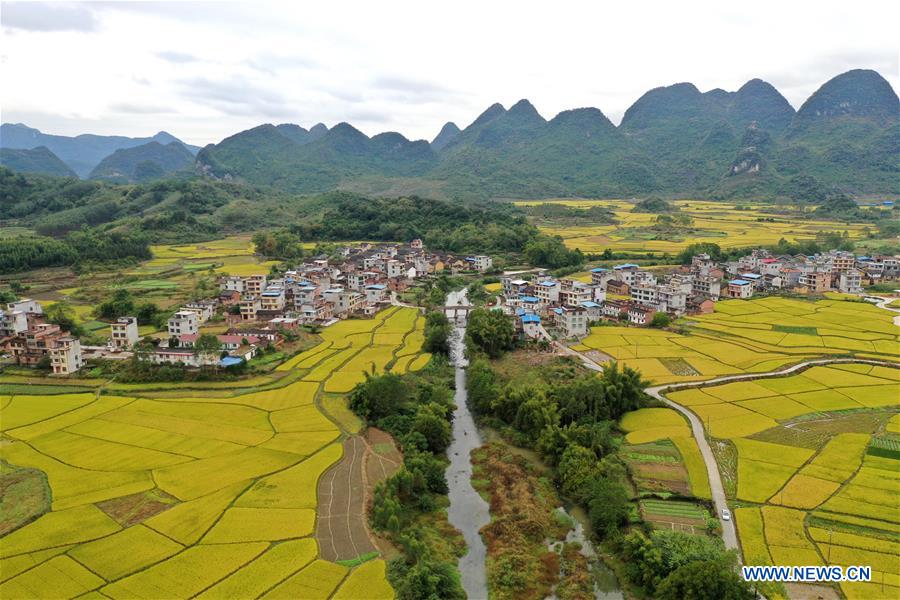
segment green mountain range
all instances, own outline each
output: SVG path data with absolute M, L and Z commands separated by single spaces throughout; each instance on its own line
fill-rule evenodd
M 0 148 L 0 165 L 18 172 L 29 173 L 36 173 L 64 177 L 77 177 L 76 173 L 71 169 L 51 151 L 43 145 L 33 149 L 20 149 Z
M 890 84 L 874 70 L 853 70 L 827 81 L 796 111 L 778 90 L 761 79 L 753 79 L 732 93 L 717 88 L 703 93 L 690 83 L 680 83 L 647 91 L 627 111 L 617 127 L 598 108 L 576 108 L 546 120 L 527 99 L 508 108 L 494 103 L 463 130 L 448 121 L 432 141 L 413 141 L 394 131 L 369 137 L 346 122 L 329 128 L 320 123 L 308 130 L 295 124 L 260 125 L 204 147 L 196 156 L 194 172 L 210 177 L 304 194 L 341 190 L 380 196 L 418 195 L 454 199 L 648 196 L 722 198 L 788 198 L 819 202 L 835 191 L 861 196 L 900 195 L 900 101 Z M 143 181 L 172 174 L 184 165 L 157 160 L 161 170 L 148 164 L 136 175 L 141 155 L 151 152 L 146 141 L 130 153 L 108 156 L 91 174 L 123 181 Z M 8 146 L 8 126 L 3 124 L 3 146 Z M 158 140 L 154 153 L 170 146 Z M 49 145 L 71 167 L 74 162 Z
M 141 182 L 162 178 L 182 170 L 188 169 L 193 165 L 194 156 L 181 142 L 171 142 L 164 145 L 154 141 L 146 144 L 130 148 L 120 149 L 102 160 L 90 173 L 89 179 L 99 179 L 118 183 Z
M 173 142 L 184 143 L 165 131 L 161 131 L 152 137 L 138 138 L 84 134 L 72 137 L 48 134 L 20 123 L 4 123 L 0 128 L 0 147 L 7 149 L 33 149 L 44 145 L 63 161 L 80 177 L 87 177 L 94 168 L 105 158 L 117 150 L 138 146 L 155 141 L 165 145 Z M 184 144 L 186 148 L 195 154 L 200 148 Z

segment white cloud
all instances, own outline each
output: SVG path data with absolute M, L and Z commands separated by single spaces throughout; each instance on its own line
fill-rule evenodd
M 798 3 L 757 0 L 750 9 L 707 0 L 692 3 L 652 2 L 630 3 L 503 1 L 432 4 L 404 0 L 387 3 L 335 1 L 330 3 L 192 2 L 2 3 L 2 51 L 0 100 L 4 121 L 23 121 L 44 131 L 71 135 L 84 132 L 148 136 L 163 128 L 191 143 L 206 144 L 264 122 L 293 122 L 308 127 L 320 121 L 330 125 L 347 120 L 368 134 L 394 129 L 413 139 L 433 137 L 446 120 L 465 126 L 494 101 L 508 106 L 524 96 L 548 119 L 564 109 L 596 105 L 616 123 L 630 104 L 650 88 L 688 80 L 704 91 L 716 87 L 733 90 L 755 76 L 773 83 L 796 108 L 827 79 L 851 68 L 875 68 L 898 88 L 897 4 L 877 1 Z

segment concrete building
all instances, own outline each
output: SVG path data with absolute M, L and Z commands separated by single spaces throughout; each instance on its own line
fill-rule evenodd
M 588 316 L 586 308 L 580 307 L 560 307 L 553 309 L 555 316 L 557 326 L 563 331 L 565 337 L 570 338 L 580 337 L 586 335 L 588 331 Z
M 749 281 L 741 279 L 735 279 L 728 282 L 727 293 L 728 297 L 735 298 L 746 299 L 752 297 L 753 293 L 753 284 Z
M 131 348 L 139 339 L 139 334 L 138 325 L 136 317 L 127 316 L 123 317 L 119 317 L 116 322 L 111 324 L 111 334 L 110 341 L 113 346 L 118 349 L 123 350 Z
M 821 293 L 831 289 L 831 273 L 823 270 L 814 270 L 801 273 L 799 280 L 799 285 L 806 288 L 811 293 Z
M 55 346 L 49 350 L 52 371 L 54 375 L 68 375 L 77 371 L 84 365 L 83 361 L 80 342 L 75 338 L 70 336 L 66 336 L 58 339 Z
M 196 312 L 185 310 L 180 310 L 173 315 L 168 321 L 167 326 L 169 337 L 177 337 L 183 335 L 197 334 L 199 330 L 199 320 Z
M 851 294 L 857 294 L 862 292 L 862 273 L 856 269 L 848 269 L 850 270 L 841 271 L 838 276 L 838 288 L 842 293 Z

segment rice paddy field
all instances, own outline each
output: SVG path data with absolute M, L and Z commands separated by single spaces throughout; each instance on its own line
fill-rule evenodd
M 783 238 L 789 241 L 814 239 L 819 232 L 846 231 L 851 238 L 861 237 L 864 225 L 803 219 L 796 216 L 775 213 L 771 205 L 741 203 L 745 209 L 740 210 L 732 203 L 692 200 L 678 200 L 671 203 L 680 208 L 681 213 L 688 215 L 694 220 L 690 230 L 681 235 L 662 235 L 648 228 L 656 221 L 657 214 L 631 212 L 634 203 L 623 200 L 539 200 L 514 202 L 520 206 L 531 206 L 551 202 L 577 209 L 587 209 L 594 206 L 601 206 L 612 209 L 618 224 L 606 224 L 562 226 L 538 220 L 537 224 L 545 233 L 562 236 L 567 246 L 580 249 L 584 252 L 601 252 L 605 250 L 664 253 L 676 253 L 693 243 L 713 242 L 724 248 L 750 247 L 764 245 L 773 245 Z
M 703 419 L 711 436 L 728 439 L 737 453 L 736 473 L 722 474 L 737 481 L 734 512 L 745 564 L 872 566 L 871 583 L 840 583 L 840 591 L 848 598 L 900 598 L 900 506 L 897 499 L 900 486 L 900 369 L 862 364 L 815 366 L 797 375 L 738 382 L 668 393 L 670 399 L 687 405 Z
M 669 408 L 646 408 L 626 413 L 621 419 L 620 428 L 626 432 L 624 454 L 625 460 L 631 468 L 632 474 L 640 491 L 670 492 L 693 496 L 703 499 L 711 499 L 711 494 L 705 464 L 685 418 L 676 411 Z
M 832 299 L 814 301 L 776 297 L 766 297 L 748 300 L 724 300 L 716 303 L 714 313 L 689 317 L 678 321 L 686 333 L 642 328 L 608 326 L 594 327 L 589 335 L 571 348 L 580 351 L 597 351 L 641 371 L 648 380 L 658 384 L 699 381 L 725 375 L 767 372 L 814 358 L 834 356 L 850 356 L 900 362 L 900 330 L 892 322 L 893 314 L 867 303 Z
M 393 598 L 381 558 L 353 566 L 322 560 L 316 539 L 317 482 L 342 456 L 345 431 L 319 406 L 324 391 L 347 391 L 370 370 L 419 368 L 428 357 L 420 352 L 423 321 L 414 309 L 390 308 L 367 320 L 344 320 L 322 331 L 322 344 L 281 365 L 288 374 L 279 381 L 280 387 L 217 389 L 212 393 L 176 388 L 163 395 L 140 388 L 37 395 L 9 394 L 0 397 L 0 477 L 27 468 L 46 474 L 46 513 L 10 524 L 12 531 L 0 539 L 0 598 L 93 596 L 115 598 L 358 598 L 362 589 L 369 598 Z M 3 385 L 0 394 L 20 389 L 13 385 Z M 17 518 L 4 513 L 0 520 Z

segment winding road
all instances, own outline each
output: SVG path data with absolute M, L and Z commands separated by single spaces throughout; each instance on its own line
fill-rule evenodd
M 716 512 L 722 527 L 723 538 L 726 548 L 737 550 L 740 555 L 740 550 L 733 519 L 726 521 L 722 519 L 722 512 L 727 506 L 727 500 L 715 457 L 706 437 L 702 422 L 698 416 L 687 408 L 668 399 L 664 394 L 683 389 L 703 387 L 737 381 L 779 377 L 791 375 L 814 366 L 837 363 L 863 363 L 897 368 L 897 364 L 887 361 L 853 358 L 831 358 L 806 361 L 781 370 L 768 372 L 725 376 L 702 381 L 655 386 L 644 389 L 647 394 L 663 402 L 686 416 L 691 424 L 692 432 L 705 462 Z
M 697 443 L 706 466 L 710 485 L 712 498 L 721 527 L 723 540 L 726 548 L 736 550 L 740 558 L 740 548 L 733 519 L 722 520 L 722 511 L 727 508 L 727 500 L 715 457 L 707 439 L 703 424 L 699 417 L 689 409 L 667 398 L 666 393 L 683 389 L 697 388 L 737 381 L 789 376 L 814 366 L 838 363 L 861 363 L 898 368 L 898 364 L 892 362 L 848 357 L 817 359 L 802 362 L 784 369 L 763 373 L 755 373 L 726 376 L 700 381 L 653 386 L 645 389 L 646 393 L 671 407 L 687 417 L 691 425 L 692 433 Z M 586 368 L 596 371 L 602 371 L 604 367 L 583 354 L 555 341 L 555 346 L 568 355 L 579 358 Z M 895 298 L 882 298 L 877 307 L 897 313 L 893 324 L 900 326 L 900 310 L 886 306 Z

